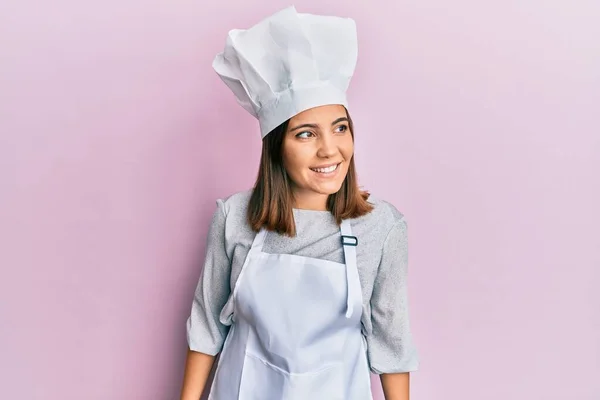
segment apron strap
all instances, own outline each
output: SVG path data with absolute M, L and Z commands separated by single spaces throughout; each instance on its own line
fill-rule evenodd
M 346 318 L 350 318 L 353 313 L 353 306 L 356 296 L 360 294 L 360 287 L 356 285 L 360 285 L 360 279 L 358 273 L 356 257 L 356 247 L 358 244 L 358 238 L 352 235 L 351 225 L 349 220 L 343 220 L 340 227 L 341 233 L 341 239 L 343 247 L 346 266 L 347 286 L 347 301 Z
M 264 244 L 267 231 L 263 226 L 260 231 L 256 234 L 251 246 L 250 252 L 254 253 L 258 253 L 261 252 Z

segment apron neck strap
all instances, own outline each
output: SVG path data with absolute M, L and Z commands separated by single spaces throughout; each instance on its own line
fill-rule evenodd
M 263 226 L 258 233 L 256 235 L 251 246 L 250 252 L 253 253 L 258 253 L 262 252 L 262 249 L 264 244 L 267 231 Z
M 343 220 L 340 227 L 341 235 L 341 240 L 344 252 L 346 268 L 347 286 L 347 297 L 346 318 L 350 318 L 354 312 L 353 308 L 354 300 L 360 293 L 360 282 L 358 274 L 356 255 L 356 247 L 358 244 L 358 238 L 352 235 L 352 228 L 349 220 Z

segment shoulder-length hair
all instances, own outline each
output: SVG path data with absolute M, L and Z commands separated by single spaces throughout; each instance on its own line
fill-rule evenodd
M 257 233 L 263 226 L 268 230 L 293 237 L 297 234 L 293 215 L 294 199 L 291 181 L 284 167 L 283 160 L 283 143 L 289 123 L 288 119 L 269 133 L 263 140 L 259 171 L 249 202 L 247 217 L 250 226 Z M 327 203 L 327 210 L 331 212 L 339 226 L 343 219 L 354 218 L 364 215 L 372 211 L 373 207 L 367 200 L 370 194 L 366 191 L 360 190 L 358 184 L 355 163 L 353 154 L 349 164 L 347 174 L 339 191 L 328 196 Z M 346 110 L 351 134 L 354 141 L 354 133 L 353 124 L 347 109 Z

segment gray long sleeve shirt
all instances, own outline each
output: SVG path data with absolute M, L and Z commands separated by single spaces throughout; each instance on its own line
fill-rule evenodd
M 353 235 L 358 237 L 359 244 L 356 249 L 358 268 L 363 297 L 362 332 L 366 339 L 368 360 L 371 371 L 375 374 L 416 371 L 419 365 L 418 353 L 410 332 L 407 284 L 408 241 L 407 236 L 407 223 L 402 213 L 389 203 L 371 196 L 368 201 L 375 207 L 371 213 L 351 220 Z M 213 355 L 221 351 L 232 320 L 225 310 L 225 304 L 232 301 L 232 292 L 255 235 L 246 221 L 246 211 L 251 192 L 247 190 L 218 200 L 209 230 L 204 267 L 197 286 L 190 315 L 187 322 L 187 340 L 191 350 Z M 340 239 L 339 227 L 330 211 L 293 209 L 297 234 L 292 238 L 273 232 L 268 233 L 262 250 L 268 253 L 280 253 L 319 258 L 344 263 L 344 254 Z

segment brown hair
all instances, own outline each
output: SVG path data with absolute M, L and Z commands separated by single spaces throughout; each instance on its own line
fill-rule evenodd
M 264 226 L 266 229 L 290 236 L 296 236 L 296 231 L 293 214 L 293 198 L 292 185 L 284 167 L 282 153 L 283 143 L 289 122 L 289 119 L 268 133 L 263 140 L 259 172 L 249 202 L 247 218 L 252 229 L 257 232 Z M 327 202 L 327 210 L 331 212 L 339 226 L 343 219 L 354 218 L 364 215 L 372 211 L 373 207 L 367 200 L 370 194 L 359 189 L 353 155 L 349 164 L 347 174 L 339 191 L 329 196 Z M 346 108 L 351 135 L 354 140 L 353 123 Z

